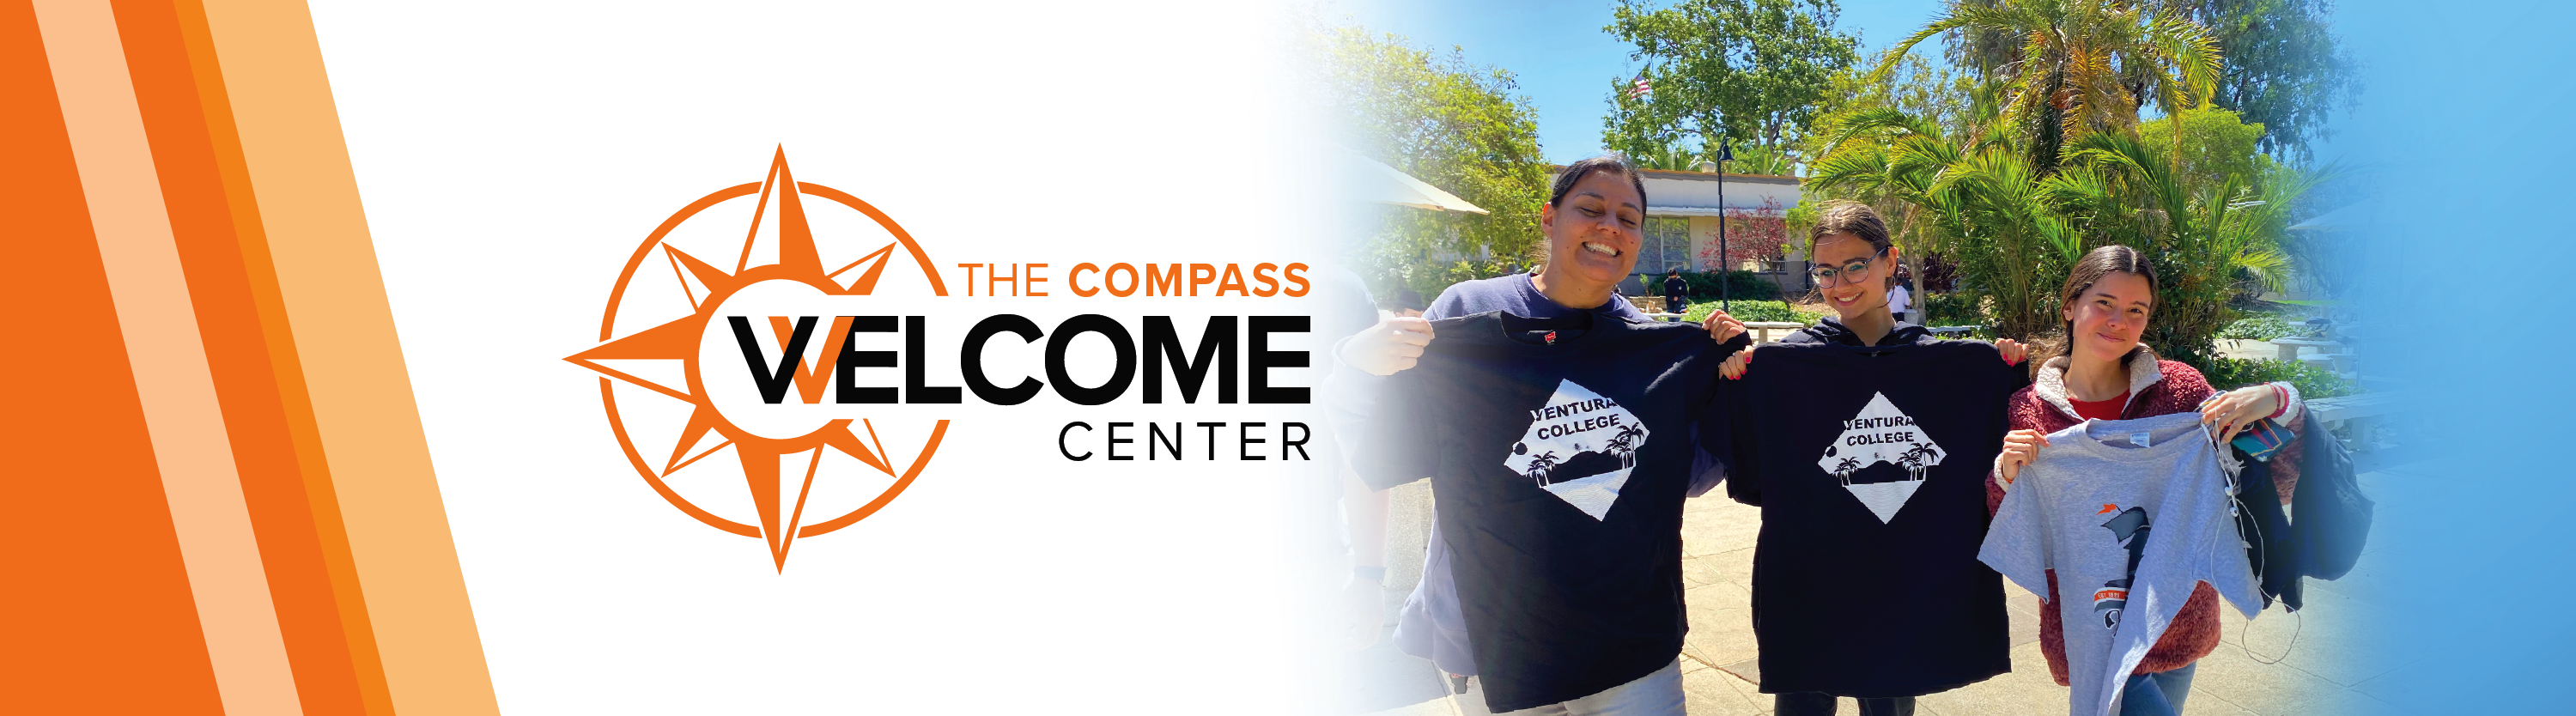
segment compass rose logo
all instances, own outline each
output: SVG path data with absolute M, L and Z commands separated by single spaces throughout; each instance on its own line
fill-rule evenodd
M 847 385 L 855 365 L 833 365 L 852 354 L 843 344 L 863 335 L 849 316 L 829 317 L 830 330 L 775 314 L 860 301 L 894 304 L 948 295 L 934 265 L 918 243 L 885 213 L 852 195 L 826 186 L 794 180 L 782 144 L 762 180 L 719 189 L 679 209 L 649 235 L 626 262 L 608 297 L 596 345 L 564 359 L 597 373 L 608 422 L 628 461 L 648 486 L 681 512 L 715 529 L 763 540 L 780 573 L 793 542 L 848 527 L 885 507 L 923 473 L 950 422 L 913 417 L 900 405 L 867 406 L 877 412 L 856 419 L 822 411 L 856 406 L 817 406 L 836 374 Z M 776 361 L 794 379 L 794 395 L 762 401 L 745 360 Z M 755 357 L 754 334 L 776 341 Z M 888 443 L 906 436 L 917 437 L 918 447 Z

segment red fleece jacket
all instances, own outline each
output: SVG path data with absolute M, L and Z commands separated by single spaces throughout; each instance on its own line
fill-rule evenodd
M 2135 419 L 2185 412 L 2196 412 L 2201 402 L 2216 393 L 2203 376 L 2186 364 L 2158 359 L 2142 347 L 2132 363 L 2132 396 L 2121 419 Z M 2218 596 L 2209 583 L 2199 583 L 2167 629 L 2133 673 L 2142 674 L 2168 671 L 2186 666 L 2211 653 L 2221 641 Z M 2083 422 L 2066 405 L 2063 377 L 2065 365 L 2063 358 L 2048 361 L 2035 384 L 2017 391 L 2007 403 L 2009 427 L 2052 433 Z M 2057 597 L 2056 575 L 2048 571 L 2049 591 L 2041 604 L 2041 647 L 2055 681 L 2062 686 L 2069 684 L 2062 620 L 2051 604 Z M 2281 504 L 2290 504 L 2304 441 L 2296 439 L 2268 461 Z M 1986 486 L 1989 515 L 1998 508 L 2005 492 L 1993 479 Z M 2286 417 L 2298 417 L 2297 397 L 2293 393 Z M 2296 425 L 2296 420 L 2283 420 L 2284 425 Z

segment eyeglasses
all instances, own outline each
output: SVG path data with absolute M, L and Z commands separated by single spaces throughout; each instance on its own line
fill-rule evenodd
M 1838 277 L 1848 282 L 1857 282 L 1859 277 L 1868 273 L 1875 258 L 1886 255 L 1886 249 L 1881 249 L 1868 258 L 1854 260 L 1839 267 L 1817 266 L 1809 270 L 1810 275 L 1818 282 L 1820 287 L 1831 287 L 1836 285 Z

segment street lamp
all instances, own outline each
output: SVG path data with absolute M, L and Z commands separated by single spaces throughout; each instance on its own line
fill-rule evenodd
M 1721 141 L 1718 145 L 1715 159 L 1719 178 L 1718 196 L 1719 226 L 1718 238 L 1720 242 L 1721 262 L 1719 269 L 1719 278 L 1721 289 L 1721 310 L 1731 311 L 1730 291 L 1732 266 L 1730 261 L 1726 239 L 1726 230 L 1727 218 L 1725 214 L 1724 185 L 1724 163 L 1732 160 L 1731 148 L 1728 143 Z

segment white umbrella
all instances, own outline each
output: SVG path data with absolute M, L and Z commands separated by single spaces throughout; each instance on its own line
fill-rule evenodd
M 1485 214 L 1489 212 L 1446 191 L 1415 178 L 1399 170 L 1366 157 L 1355 151 L 1344 149 L 1342 153 L 1346 159 L 1343 186 L 1348 195 L 1358 200 L 1438 211 L 1455 211 Z

